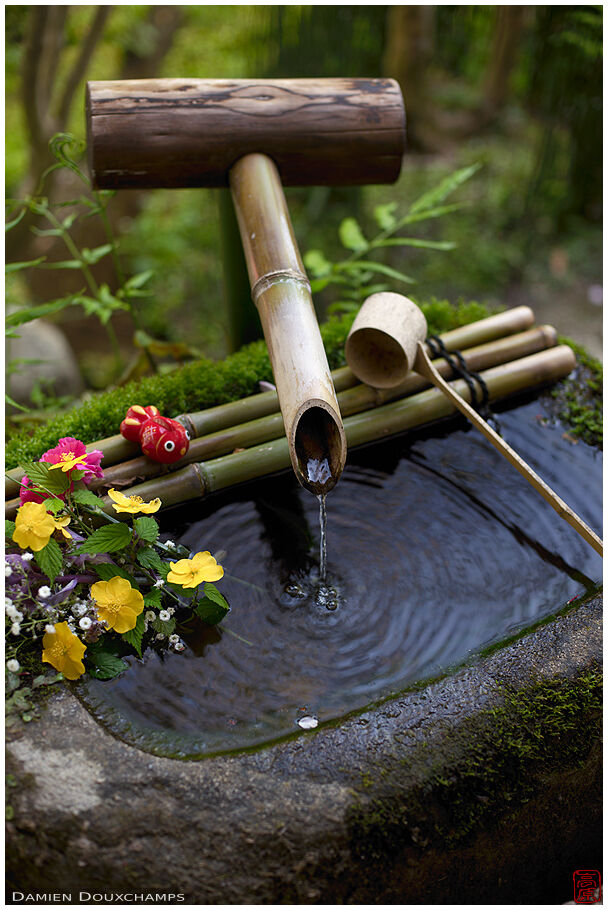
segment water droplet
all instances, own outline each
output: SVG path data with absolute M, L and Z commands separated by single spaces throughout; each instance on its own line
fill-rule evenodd
M 318 725 L 318 719 L 311 715 L 306 715 L 297 719 L 297 724 L 303 729 L 315 729 Z
M 337 609 L 339 605 L 339 599 L 337 591 L 335 589 L 324 584 L 321 584 L 316 593 L 315 601 L 318 606 L 323 607 L 329 611 L 333 611 Z
M 291 582 L 286 585 L 284 589 L 284 593 L 291 597 L 301 599 L 305 598 L 307 596 L 306 591 L 302 584 L 295 582 Z

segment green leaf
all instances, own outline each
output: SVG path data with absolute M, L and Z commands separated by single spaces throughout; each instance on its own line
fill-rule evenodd
M 405 225 L 443 216 L 443 215 L 452 213 L 461 209 L 467 205 L 467 203 L 455 203 L 444 206 L 441 206 L 423 211 L 415 214 L 409 214 L 400 219 L 398 223 L 397 229 L 401 229 Z
M 7 275 L 27 268 L 34 267 L 45 261 L 46 257 L 43 256 L 33 260 L 5 264 L 5 271 Z
M 89 666 L 89 673 L 93 678 L 102 679 L 110 679 L 115 677 L 128 668 L 128 665 L 113 652 L 102 644 L 96 643 L 87 647 L 84 657 Z
M 71 494 L 73 501 L 81 505 L 95 509 L 100 509 L 103 505 L 102 500 L 91 491 L 87 489 L 82 489 L 80 490 L 76 490 Z
M 17 326 L 35 319 L 46 316 L 64 309 L 72 305 L 77 302 L 74 297 L 71 296 L 59 299 L 38 306 L 23 308 L 11 313 L 7 314 L 5 321 L 6 325 Z
M 125 287 L 127 291 L 138 290 L 154 275 L 154 270 L 147 270 L 133 276 L 126 282 Z
M 151 623 L 151 627 L 158 633 L 161 633 L 167 636 L 173 633 L 175 628 L 176 622 L 174 618 L 165 621 L 158 618 L 158 617 Z
M 81 554 L 91 554 L 115 552 L 125 548 L 130 542 L 132 537 L 132 533 L 130 529 L 126 524 L 121 523 L 108 525 L 95 530 L 79 548 L 77 552 Z
M 224 597 L 212 583 L 207 582 L 204 587 L 205 595 L 196 605 L 194 611 L 199 618 L 211 625 L 215 625 L 222 621 L 230 610 L 228 603 Z
M 150 543 L 154 543 L 158 539 L 159 533 L 159 527 L 157 522 L 151 516 L 142 516 L 134 520 L 134 530 L 141 539 Z
M 446 242 L 426 240 L 415 238 L 401 238 L 390 238 L 372 243 L 372 247 L 376 248 L 398 246 L 407 246 L 440 250 L 451 250 L 456 248 L 457 244 L 452 242 Z
M 38 461 L 24 466 L 24 471 L 32 484 L 46 492 L 53 494 L 60 494 L 65 492 L 68 488 L 70 483 L 69 472 L 64 472 L 60 469 L 51 469 L 50 463 Z
M 7 519 L 5 519 L 5 535 L 10 538 L 12 538 L 12 535 L 15 529 L 15 522 Z
M 358 222 L 352 217 L 348 217 L 343 220 L 340 225 L 338 231 L 340 240 L 343 246 L 348 249 L 357 252 L 362 252 L 368 249 L 369 244 L 365 238 Z
M 405 283 L 415 283 L 414 279 L 383 264 L 370 261 L 358 260 L 360 261 L 341 264 L 339 267 L 345 270 L 361 270 L 377 272 Z
M 81 251 L 82 260 L 89 265 L 95 264 L 114 249 L 114 244 L 108 243 L 91 250 L 85 247 Z
M 481 166 L 480 164 L 475 164 L 455 171 L 442 180 L 437 187 L 425 193 L 414 202 L 409 210 L 409 214 L 415 214 L 433 208 L 442 202 L 453 192 L 477 172 Z
M 135 587 L 136 583 L 134 577 L 122 567 L 118 566 L 113 563 L 98 563 L 92 568 L 102 581 L 109 581 L 113 578 L 118 576 L 129 581 L 131 585 Z
M 167 572 L 169 571 L 169 567 L 164 564 L 156 551 L 153 547 L 145 547 L 138 551 L 136 555 L 137 562 L 144 568 L 155 570 L 160 573 L 165 577 Z
M 162 595 L 159 589 L 154 588 L 147 593 L 144 597 L 144 606 L 148 608 L 153 607 L 160 608 L 162 604 Z
M 393 213 L 394 213 L 399 205 L 395 202 L 390 202 L 390 203 L 376 206 L 373 210 L 373 216 L 379 227 L 383 230 L 390 230 L 396 225 L 397 221 Z
M 45 509 L 55 515 L 65 508 L 66 504 L 62 499 L 53 497 L 54 498 L 48 498 L 44 500 Z
M 68 269 L 75 270 L 82 269 L 83 265 L 83 261 L 76 259 L 72 259 L 68 260 L 48 262 L 44 265 L 44 268 L 57 270 L 58 269 Z
M 5 223 L 5 233 L 14 227 L 22 220 L 26 213 L 26 208 L 24 207 L 18 215 L 14 219 L 10 221 Z
M 140 658 L 142 653 L 141 651 L 142 641 L 145 628 L 145 624 L 143 612 L 136 618 L 138 619 L 134 628 L 122 634 L 122 638 L 135 649 L 135 650 Z
M 45 547 L 34 554 L 35 559 L 43 573 L 48 577 L 51 584 L 60 573 L 62 566 L 62 553 L 60 547 L 54 539 L 50 539 Z
M 332 264 L 327 260 L 322 251 L 314 249 L 308 251 L 304 257 L 304 264 L 307 270 L 311 273 L 314 278 L 321 278 L 329 274 L 332 268 Z

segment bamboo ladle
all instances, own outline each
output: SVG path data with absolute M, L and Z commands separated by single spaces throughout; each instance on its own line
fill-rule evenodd
M 599 555 L 603 557 L 603 544 L 601 539 L 509 445 L 488 424 L 442 377 L 431 362 L 424 344 L 427 332 L 426 319 L 415 303 L 402 295 L 386 292 L 371 295 L 364 303 L 354 322 L 346 342 L 345 352 L 348 365 L 361 381 L 376 388 L 389 388 L 401 382 L 408 371 L 413 369 L 432 383 L 450 400 L 507 460 L 540 494 L 563 519 L 574 528 Z

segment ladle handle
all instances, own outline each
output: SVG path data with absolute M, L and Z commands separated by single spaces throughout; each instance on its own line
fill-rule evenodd
M 603 557 L 603 542 L 583 521 L 484 420 L 440 375 L 431 362 L 422 342 L 418 342 L 414 369 L 441 390 L 446 396 L 511 464 L 518 470 L 564 520 L 568 522 L 599 555 Z

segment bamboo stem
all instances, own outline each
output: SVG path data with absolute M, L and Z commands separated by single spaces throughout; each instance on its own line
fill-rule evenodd
M 249 275 L 253 300 L 258 310 L 269 352 L 293 468 L 298 481 L 306 488 L 317 494 L 325 493 L 333 487 L 341 475 L 346 457 L 346 441 L 338 404 L 312 301 L 310 287 L 296 243 L 277 168 L 273 161 L 265 155 L 254 153 L 241 158 L 230 168 L 229 179 Z
M 205 435 L 277 412 L 279 408 L 277 392 L 271 391 L 257 394 L 200 411 L 182 415 L 177 418 L 189 430 L 192 438 Z M 534 318 L 532 310 L 526 306 L 520 306 L 449 331 L 439 336 L 448 350 L 458 350 L 500 339 L 505 335 L 505 342 L 510 335 L 520 332 L 533 324 Z M 129 460 L 140 453 L 139 446 L 117 434 L 86 445 L 87 451 L 95 449 L 103 451 L 103 468 Z M 348 367 L 341 367 L 331 373 L 336 393 L 357 385 L 358 380 Z M 21 467 L 8 471 L 5 481 L 5 499 L 9 500 L 19 495 L 20 481 L 24 473 Z
M 431 381 L 470 421 L 526 480 L 532 485 L 557 513 L 562 518 L 567 522 L 603 557 L 603 542 L 582 520 L 533 470 L 486 422 L 442 377 L 429 358 L 423 343 L 419 342 L 417 346 L 417 353 L 414 365 L 415 370 Z
M 458 410 L 442 391 L 432 388 L 406 398 L 345 418 L 344 425 L 349 447 L 355 447 L 442 419 Z M 196 470 L 201 480 L 201 497 L 230 486 L 287 469 L 290 464 L 289 446 L 285 437 L 196 465 Z M 566 346 L 562 345 L 486 370 L 481 374 L 488 388 L 490 400 L 494 401 L 560 379 L 571 371 L 575 362 L 574 353 Z M 160 496 L 164 507 L 180 504 L 190 499 L 192 465 L 164 478 L 160 478 L 137 485 L 126 491 L 127 495 L 139 495 L 145 500 Z M 463 399 L 468 400 L 471 393 L 463 380 L 459 380 L 451 385 Z M 186 485 L 182 491 L 180 484 L 183 475 Z

